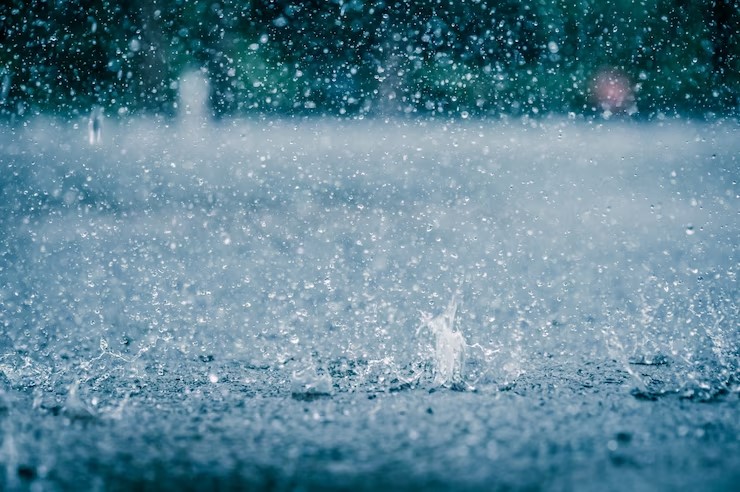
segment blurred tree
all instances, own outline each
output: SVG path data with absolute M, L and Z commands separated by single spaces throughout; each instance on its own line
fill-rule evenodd
M 124 111 L 141 106 L 155 110 L 160 110 L 169 98 L 167 80 L 171 74 L 162 49 L 166 43 L 157 12 L 147 2 L 137 1 L 119 4 L 101 0 L 82 2 L 77 1 L 53 2 L 34 0 L 27 2 L 14 0 L 4 6 L 0 19 L 0 62 L 7 73 L 12 74 L 13 81 L 8 93 L 6 110 L 21 112 L 28 110 L 32 113 L 51 110 L 69 114 L 80 110 L 87 111 L 94 103 Z
M 591 89 L 600 73 L 619 73 L 634 94 L 638 115 L 738 113 L 738 61 L 739 3 L 733 0 L 554 0 L 550 1 L 474 0 L 415 2 L 408 0 L 217 0 L 171 0 L 116 2 L 105 0 L 8 0 L 0 5 L 0 112 L 13 116 L 50 112 L 60 115 L 84 114 L 96 103 L 117 114 L 142 111 L 171 115 L 177 112 L 178 77 L 189 68 L 202 68 L 211 80 L 211 105 L 216 116 L 258 112 L 354 114 L 361 113 L 500 114 L 589 113 L 602 111 Z
M 729 108 L 733 108 L 737 111 L 740 106 L 740 47 L 740 3 L 733 0 L 716 0 L 712 2 L 712 8 L 709 12 L 708 17 L 705 10 L 705 18 L 710 30 L 710 40 L 704 42 L 704 47 L 712 53 L 712 63 L 713 79 L 711 85 L 711 101 L 708 105 L 720 113 Z

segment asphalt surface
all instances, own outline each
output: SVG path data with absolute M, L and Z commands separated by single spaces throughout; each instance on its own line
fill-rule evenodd
M 738 126 L 733 122 L 463 121 L 456 122 L 288 120 L 209 123 L 138 120 L 104 122 L 101 143 L 90 145 L 85 124 L 40 119 L 24 127 L 5 127 L 0 142 L 0 430 L 0 489 L 13 490 L 735 490 L 740 480 L 740 390 L 738 310 Z M 442 313 L 453 298 L 460 300 L 450 329 L 463 334 L 466 358 L 459 381 L 439 381 L 444 353 L 422 322 Z

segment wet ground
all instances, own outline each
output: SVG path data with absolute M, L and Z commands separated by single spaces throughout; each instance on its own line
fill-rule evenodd
M 137 120 L 124 125 L 106 121 L 101 144 L 89 145 L 86 125 L 41 120 L 22 128 L 3 128 L 0 218 L 0 423 L 0 484 L 4 490 L 349 490 L 734 490 L 740 481 L 737 267 L 738 263 L 738 128 L 735 123 L 518 122 L 348 122 L 287 120 L 208 124 Z M 453 324 L 468 344 L 461 380 L 438 384 L 443 353 L 419 324 L 442 313 L 456 292 L 460 302 Z

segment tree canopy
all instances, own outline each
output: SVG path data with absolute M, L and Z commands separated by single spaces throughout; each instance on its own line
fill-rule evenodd
M 210 82 L 210 102 L 215 116 L 270 112 L 348 115 L 402 113 L 456 115 L 478 115 L 570 113 L 586 114 L 605 109 L 650 117 L 660 114 L 734 114 L 738 110 L 740 62 L 738 47 L 740 9 L 736 1 L 635 0 L 467 1 L 350 0 L 254 1 L 171 0 L 116 2 L 105 0 L 12 0 L 0 6 L 0 109 L 6 117 L 48 112 L 71 116 L 99 104 L 110 114 L 151 113 L 176 114 L 179 76 L 188 69 L 201 70 Z

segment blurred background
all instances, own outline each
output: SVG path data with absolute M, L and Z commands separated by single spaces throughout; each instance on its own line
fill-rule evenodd
M 0 7 L 0 112 L 4 118 L 17 119 L 45 112 L 69 118 L 101 105 L 108 116 L 138 113 L 169 115 L 178 114 L 178 94 L 182 75 L 196 69 L 208 82 L 209 110 L 216 117 L 256 114 L 384 115 L 421 114 L 460 117 L 471 115 L 611 114 L 647 118 L 681 115 L 703 117 L 738 114 L 740 63 L 738 48 L 740 4 L 733 0 L 555 0 L 551 1 L 475 0 L 413 2 L 406 0 L 233 1 L 227 0 L 38 1 L 5 0 Z

